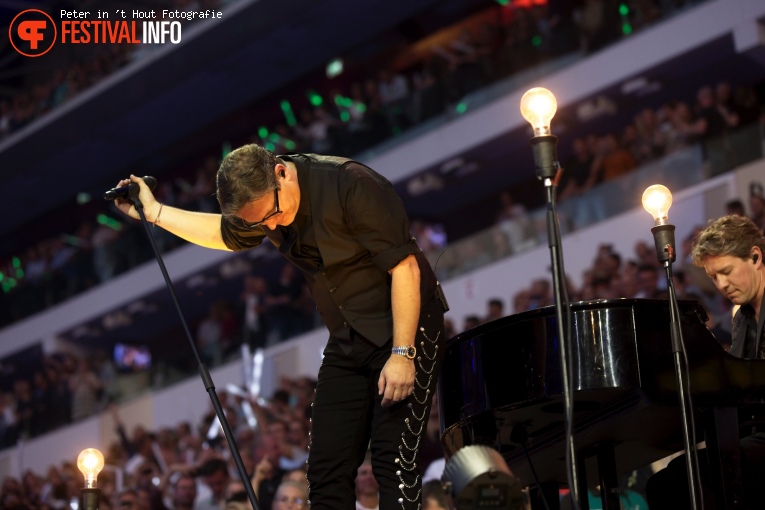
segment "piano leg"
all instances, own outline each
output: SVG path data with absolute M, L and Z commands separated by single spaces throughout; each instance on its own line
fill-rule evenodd
M 532 510 L 560 510 L 561 506 L 560 501 L 560 485 L 556 482 L 542 482 L 540 486 L 532 486 L 529 491 L 531 507 Z M 585 455 L 579 454 L 576 456 L 579 486 L 579 510 L 589 510 L 589 502 L 586 476 Z M 567 503 L 566 508 L 571 507 L 570 503 Z
M 709 465 L 710 482 L 715 498 L 715 509 L 734 509 L 743 508 L 743 493 L 740 445 L 738 421 L 738 409 L 733 407 L 716 407 L 706 411 L 702 415 Z
M 576 455 L 578 484 L 579 486 L 579 502 L 581 510 L 589 510 L 589 492 L 587 478 L 586 458 L 589 456 L 580 450 Z
M 595 457 L 597 462 L 602 510 L 620 510 L 619 490 L 614 448 L 614 444 L 610 442 L 604 442 L 578 451 L 577 456 L 577 466 L 579 486 L 580 504 L 580 510 L 589 510 L 589 494 L 586 463 L 587 458 Z
M 608 443 L 602 443 L 597 446 L 597 457 L 601 495 L 603 510 L 620 510 L 619 488 L 614 449 L 613 443 Z
M 594 455 L 597 460 L 602 506 L 603 510 L 620 510 L 619 488 L 614 449 L 614 444 L 610 442 L 603 442 L 594 447 L 594 451 L 589 448 L 577 453 L 576 457 L 579 487 L 579 510 L 589 510 L 589 497 L 586 466 L 586 459 Z M 531 510 L 540 510 L 545 508 L 543 497 L 545 498 L 550 510 L 560 510 L 559 495 L 559 485 L 555 482 L 547 482 L 530 488 Z
M 529 492 L 530 502 L 532 510 L 545 510 L 547 507 L 550 510 L 560 510 L 560 497 L 559 493 L 560 489 L 558 482 L 544 482 L 539 486 L 531 486 Z

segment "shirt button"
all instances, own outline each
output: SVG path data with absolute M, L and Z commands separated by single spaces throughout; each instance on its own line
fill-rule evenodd
M 344 322 L 343 325 L 345 328 L 349 328 L 349 326 L 347 322 Z
M 337 287 L 333 287 L 329 289 L 330 294 L 331 293 L 334 293 L 337 289 Z
M 345 309 L 345 305 L 344 304 L 340 304 L 338 308 L 341 310 L 344 310 Z

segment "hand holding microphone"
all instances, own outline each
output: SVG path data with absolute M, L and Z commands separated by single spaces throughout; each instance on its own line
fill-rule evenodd
M 121 180 L 117 187 L 113 188 L 105 192 L 103 196 L 105 200 L 114 200 L 118 198 L 129 198 L 136 195 L 139 191 L 139 186 L 137 183 L 130 180 Z M 156 187 L 157 182 L 155 178 L 151 176 L 144 176 L 143 180 L 152 192 Z
M 148 221 L 157 224 L 161 210 L 162 204 L 156 201 L 152 191 L 156 187 L 157 181 L 154 177 L 146 176 L 142 178 L 132 175 L 127 179 L 123 179 L 118 182 L 116 187 L 104 193 L 104 200 L 114 200 L 115 204 L 125 214 L 135 219 L 140 219 L 140 216 L 136 210 L 133 201 L 134 198 L 139 198 Z

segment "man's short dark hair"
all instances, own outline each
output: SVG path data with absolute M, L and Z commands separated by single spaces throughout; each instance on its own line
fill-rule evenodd
M 275 166 L 282 161 L 267 150 L 255 144 L 247 144 L 233 151 L 226 156 L 221 164 L 216 177 L 217 190 L 216 194 L 223 216 L 229 217 L 234 215 L 242 209 L 248 202 L 259 199 L 279 187 L 274 170 Z
M 438 480 L 430 480 L 422 485 L 422 502 L 426 504 L 428 499 L 433 499 L 438 502 L 438 504 L 446 508 L 450 507 L 449 501 L 445 491 L 440 481 Z
M 654 265 L 650 264 L 640 264 L 637 269 L 638 273 L 647 272 L 658 273 L 658 269 L 659 268 Z
M 488 305 L 503 308 L 504 304 L 502 300 L 498 298 L 493 298 L 488 301 Z
M 743 202 L 739 199 L 732 199 L 725 203 L 726 211 L 730 214 L 737 214 L 742 215 L 745 211 L 745 207 Z
M 228 473 L 228 468 L 226 463 L 224 460 L 216 458 L 206 460 L 202 465 L 200 465 L 197 469 L 195 473 L 198 476 L 208 476 L 221 471 Z
M 464 325 L 471 328 L 476 326 L 480 324 L 481 320 L 478 316 L 474 315 L 471 315 L 466 317 L 464 321 Z
M 278 389 L 273 393 L 272 400 L 275 401 L 280 402 L 284 404 L 289 404 L 290 396 L 289 392 L 283 389 Z
M 235 502 L 247 502 L 248 500 L 248 496 L 245 490 L 239 491 L 232 494 L 226 499 L 226 503 Z

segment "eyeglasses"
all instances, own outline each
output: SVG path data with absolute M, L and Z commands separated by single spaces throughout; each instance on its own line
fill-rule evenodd
M 298 507 L 302 507 L 306 505 L 306 501 L 300 498 L 291 497 L 284 495 L 286 496 L 280 496 L 274 500 L 278 503 L 288 504 L 292 503 L 296 504 Z
M 252 223 L 248 223 L 244 220 L 240 218 L 241 221 L 244 227 L 251 229 L 262 226 L 266 222 L 272 218 L 279 215 L 283 212 L 280 207 L 279 200 L 279 187 L 274 188 L 274 196 L 275 210 L 269 213 L 261 220 L 257 222 Z

